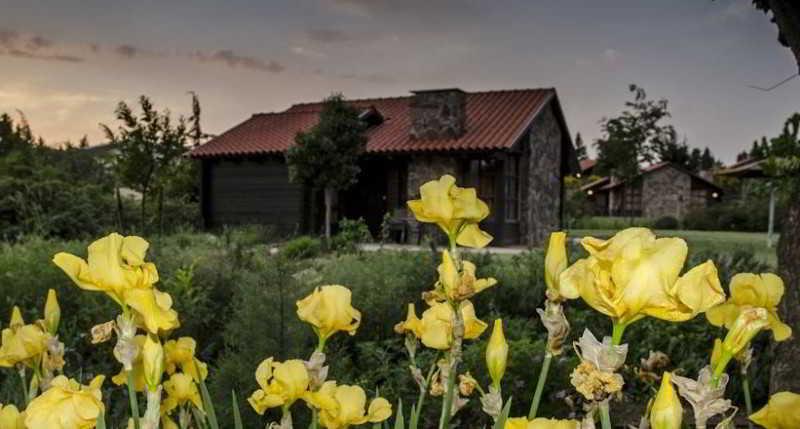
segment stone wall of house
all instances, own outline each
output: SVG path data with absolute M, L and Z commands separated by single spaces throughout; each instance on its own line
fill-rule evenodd
M 541 246 L 545 244 L 550 233 L 560 228 L 561 219 L 562 180 L 561 175 L 562 151 L 562 136 L 558 122 L 551 106 L 547 106 L 533 122 L 528 139 L 529 151 L 527 174 L 527 190 L 523 190 L 521 234 L 524 238 L 523 243 L 530 246 Z
M 457 178 L 458 176 L 458 162 L 454 157 L 438 155 L 417 155 L 410 159 L 408 165 L 407 194 L 409 199 L 418 199 L 420 196 L 419 189 L 421 185 L 429 181 L 439 179 L 442 175 L 449 174 Z M 420 237 L 422 225 L 415 220 L 413 214 L 406 208 L 400 215 L 406 221 L 409 226 L 408 237 L 408 242 L 414 244 L 418 242 Z
M 466 130 L 466 93 L 459 89 L 415 91 L 410 104 L 410 112 L 411 126 L 410 133 L 412 137 L 421 139 L 456 138 L 462 135 Z
M 668 166 L 659 169 L 643 176 L 642 202 L 643 216 L 650 218 L 658 218 L 666 216 L 671 216 L 681 220 L 686 214 L 689 207 L 691 192 L 691 176 L 677 169 Z

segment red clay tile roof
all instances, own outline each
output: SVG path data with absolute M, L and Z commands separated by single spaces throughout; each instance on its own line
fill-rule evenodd
M 467 93 L 467 132 L 456 139 L 412 139 L 409 133 L 410 124 L 409 107 L 411 96 L 404 97 L 349 100 L 353 106 L 364 109 L 374 106 L 384 117 L 384 122 L 367 130 L 367 152 L 405 152 L 459 150 L 467 151 L 509 148 L 516 142 L 538 113 L 555 95 L 555 89 L 538 89 L 508 90 Z M 284 112 L 257 114 L 192 151 L 190 156 L 197 158 L 283 153 L 292 145 L 298 132 L 310 129 L 318 120 L 321 103 L 295 104 Z
M 582 172 L 595 166 L 596 164 L 596 160 L 590 159 L 584 159 L 580 161 L 580 169 Z

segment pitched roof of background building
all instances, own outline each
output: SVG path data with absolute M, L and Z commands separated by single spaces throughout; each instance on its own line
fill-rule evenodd
M 350 104 L 359 109 L 375 108 L 385 119 L 381 124 L 368 128 L 365 133 L 368 138 L 366 150 L 372 153 L 444 151 L 474 151 L 509 148 L 515 144 L 544 106 L 557 97 L 554 88 L 536 89 L 504 90 L 467 93 L 466 110 L 466 132 L 458 138 L 416 139 L 409 134 L 411 125 L 409 107 L 412 96 L 401 97 L 349 100 Z M 317 123 L 322 103 L 304 103 L 294 105 L 282 112 L 257 114 L 192 151 L 190 156 L 197 158 L 275 154 L 284 152 L 293 145 L 298 132 L 308 130 Z M 556 114 L 562 126 L 566 128 L 560 106 L 556 106 Z M 570 135 L 565 128 L 566 137 Z
M 721 188 L 717 185 L 703 177 L 671 162 L 662 161 L 648 166 L 642 169 L 636 177 L 648 174 L 668 166 L 689 175 L 694 178 L 710 186 L 721 190 Z M 581 187 L 582 192 L 591 189 L 598 189 L 602 191 L 606 191 L 623 185 L 628 182 L 625 180 L 612 180 L 608 177 L 603 177 Z
M 597 161 L 593 159 L 582 159 L 584 160 L 580 160 L 580 171 L 583 172 L 594 167 L 596 165 Z

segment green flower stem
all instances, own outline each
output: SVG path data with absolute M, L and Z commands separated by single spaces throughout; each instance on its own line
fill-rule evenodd
M 308 429 L 318 429 L 318 413 L 316 409 L 312 407 L 312 411 L 311 424 Z
M 430 368 L 425 380 L 425 383 L 420 392 L 415 410 L 415 414 L 411 416 L 411 420 L 410 422 L 409 429 L 417 429 L 418 425 L 419 417 L 427 395 L 431 380 L 435 371 L 437 367 L 438 355 L 437 356 Z
M 600 414 L 601 420 L 601 424 L 603 429 L 612 429 L 611 421 L 610 417 L 609 408 L 609 398 L 599 403 Z
M 319 337 L 318 344 L 318 345 L 315 351 L 318 352 L 322 353 L 323 352 L 326 345 L 326 343 L 327 339 L 318 334 L 318 339 Z
M 140 418 L 138 402 L 137 394 L 134 387 L 134 380 L 132 371 L 127 371 L 127 387 L 128 393 L 131 412 L 131 416 L 133 420 L 135 429 L 140 429 Z
M 720 379 L 726 368 L 733 356 L 729 351 L 723 350 L 722 354 L 717 364 L 714 368 L 711 380 L 712 387 L 717 387 Z
M 744 395 L 747 414 L 748 417 L 753 414 L 753 410 L 751 398 L 750 385 L 747 370 L 743 367 L 741 371 L 742 381 L 742 387 Z M 752 429 L 753 427 L 751 423 L 748 418 L 748 428 Z
M 612 345 L 620 345 L 622 342 L 622 336 L 628 324 L 620 323 L 616 322 L 613 322 L 612 335 Z
M 20 366 L 18 370 L 18 374 L 21 381 L 22 386 L 23 398 L 23 402 L 26 408 L 30 401 L 29 390 L 28 382 L 27 381 L 25 367 Z
M 445 395 L 442 405 L 442 408 L 439 425 L 439 429 L 448 429 L 451 416 L 452 406 L 455 390 L 455 382 L 458 362 L 451 356 L 452 361 L 450 365 Z
M 532 420 L 536 417 L 545 384 L 548 376 L 550 364 L 553 356 L 549 351 L 545 351 L 543 362 L 540 371 L 535 391 L 528 416 L 528 420 Z

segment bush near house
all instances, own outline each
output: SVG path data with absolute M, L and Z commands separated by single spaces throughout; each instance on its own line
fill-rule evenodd
M 242 230 L 227 230 L 221 235 L 181 233 L 154 239 L 148 259 L 158 263 L 161 288 L 171 294 L 182 320 L 178 334 L 198 338 L 198 358 L 212 366 L 211 391 L 217 399 L 220 421 L 232 422 L 229 405 L 231 389 L 237 391 L 246 427 L 261 427 L 263 423 L 243 401 L 257 386 L 252 371 L 266 355 L 282 359 L 300 354 L 317 344 L 310 328 L 297 320 L 295 302 L 320 284 L 345 284 L 353 290 L 353 305 L 363 311 L 364 319 L 356 335 L 333 342 L 327 351 L 332 370 L 343 383 L 357 383 L 408 404 L 416 398 L 416 389 L 409 377 L 402 337 L 394 333 L 394 324 L 405 317 L 404 302 L 418 301 L 420 293 L 434 284 L 439 255 L 428 252 L 376 252 L 325 254 L 310 259 L 285 251 L 272 254 L 263 242 L 265 232 L 251 228 Z M 110 319 L 116 312 L 111 302 L 98 294 L 81 293 L 50 261 L 54 253 L 63 250 L 83 255 L 87 242 L 27 238 L 17 243 L 0 245 L 0 315 L 9 315 L 12 303 L 22 306 L 27 320 L 42 311 L 38 308 L 49 287 L 57 289 L 62 308 L 61 338 L 66 342 L 68 371 L 75 374 L 114 374 L 119 370 L 108 358 L 112 344 L 90 345 L 89 327 Z M 467 254 L 478 266 L 480 276 L 496 276 L 500 286 L 476 297 L 475 305 L 489 310 L 486 321 L 502 314 L 511 351 L 504 389 L 516 398 L 530 398 L 547 336 L 535 312 L 544 298 L 542 252 L 532 251 L 516 255 Z M 650 350 L 662 350 L 681 366 L 669 368 L 692 375 L 705 360 L 716 330 L 703 320 L 677 325 L 647 318 L 628 330 L 631 342 L 638 345 L 628 361 L 625 396 L 638 414 L 651 387 L 634 376 L 635 365 Z M 548 415 L 567 416 L 571 411 L 562 395 L 572 391 L 568 375 L 576 363 L 570 353 L 552 362 L 551 386 L 540 409 Z M 711 257 L 717 262 L 724 285 L 734 272 L 760 272 L 768 269 L 746 252 L 734 255 L 707 253 L 691 255 L 690 266 Z M 606 320 L 577 300 L 568 310 L 573 341 L 585 327 L 603 326 Z M 468 343 L 464 354 L 470 368 L 482 368 L 488 334 L 482 340 Z M 769 370 L 769 362 L 755 361 L 752 367 L 757 404 L 766 400 L 766 378 L 758 374 Z M 9 371 L 0 372 L 0 403 L 6 403 L 18 393 L 17 380 L 7 380 Z M 112 427 L 119 427 L 127 413 L 124 397 L 110 401 L 124 408 L 110 410 Z M 471 407 L 469 412 L 459 413 L 460 427 L 465 427 L 479 408 Z M 512 415 L 527 413 L 527 402 L 514 401 Z M 436 407 L 428 407 L 425 428 L 432 426 Z M 423 366 L 435 358 L 429 351 L 418 356 Z M 104 394 L 121 395 L 108 382 Z M 575 259 L 583 254 L 576 247 L 569 252 Z M 739 391 L 735 375 L 730 391 Z M 473 374 L 485 385 L 486 374 Z M 516 385 L 510 380 L 530 380 Z M 755 353 L 764 360 L 768 353 Z

